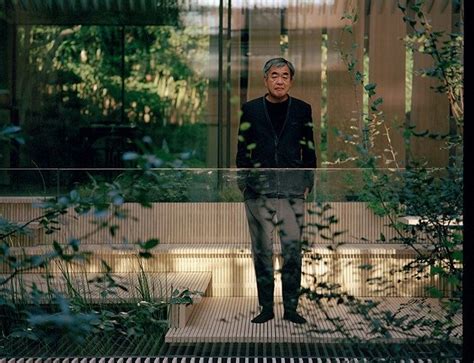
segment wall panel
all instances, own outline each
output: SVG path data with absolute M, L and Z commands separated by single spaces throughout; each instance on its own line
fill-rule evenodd
M 328 139 L 328 161 L 333 162 L 337 160 L 336 152 L 343 152 L 348 156 L 355 156 L 354 146 L 344 142 L 335 132 L 335 128 L 345 135 L 351 135 L 355 132 L 350 126 L 361 127 L 360 118 L 362 110 L 362 87 L 355 84 L 341 55 L 353 54 L 359 68 L 363 63 L 364 25 L 364 1 L 348 1 L 340 0 L 334 2 L 333 6 L 327 10 L 331 15 L 326 17 L 327 22 L 328 44 L 327 77 L 328 87 L 328 123 L 327 127 Z M 352 35 L 342 31 L 344 25 L 350 25 L 349 20 L 341 20 L 344 14 L 350 11 L 352 6 L 358 6 L 359 21 L 354 26 Z M 336 165 L 336 167 L 355 167 L 353 161 Z M 358 45 L 357 49 L 352 49 L 354 42 Z
M 369 82 L 376 84 L 376 95 L 372 97 L 371 102 L 379 97 L 383 97 L 383 104 L 379 107 L 384 113 L 384 122 L 380 125 L 374 125 L 374 129 L 378 132 L 374 139 L 374 152 L 382 157 L 379 161 L 379 167 L 396 166 L 403 167 L 405 159 L 405 149 L 401 128 L 405 122 L 405 48 L 402 40 L 406 33 L 406 27 L 396 1 L 372 1 L 370 9 L 369 44 Z M 392 160 L 392 154 L 384 150 L 390 149 L 390 143 L 396 153 L 397 164 L 387 164 L 387 160 Z
M 425 77 L 416 74 L 417 70 L 433 67 L 433 60 L 431 56 L 415 52 L 414 57 L 414 70 L 412 94 L 412 107 L 410 120 L 412 125 L 416 125 L 415 132 L 422 132 L 428 129 L 431 133 L 442 134 L 447 134 L 449 131 L 449 103 L 445 94 L 436 93 L 431 87 L 435 87 L 441 85 L 437 79 Z M 414 158 L 427 160 L 430 167 L 442 167 L 447 165 L 448 161 L 448 150 L 442 150 L 444 142 L 428 138 L 421 138 L 413 137 L 411 140 L 411 150 Z M 428 21 L 432 24 L 434 31 L 445 30 L 450 32 L 451 26 L 452 12 L 451 1 L 440 0 L 436 1 L 429 1 L 424 4 L 425 10 L 430 10 L 427 14 Z

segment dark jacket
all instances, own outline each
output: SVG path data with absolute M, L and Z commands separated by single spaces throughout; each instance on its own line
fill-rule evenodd
M 236 164 L 237 168 L 254 169 L 256 170 L 242 170 L 238 172 L 238 186 L 244 193 L 244 198 L 248 199 L 263 195 L 270 197 L 288 197 L 303 198 L 305 188 L 312 189 L 314 181 L 314 170 L 288 170 L 296 168 L 316 168 L 316 157 L 313 133 L 312 113 L 310 105 L 303 101 L 290 96 L 287 114 L 280 136 L 276 134 L 268 113 L 264 96 L 243 104 L 239 130 L 239 137 Z M 263 168 L 277 168 L 282 170 L 260 170 Z

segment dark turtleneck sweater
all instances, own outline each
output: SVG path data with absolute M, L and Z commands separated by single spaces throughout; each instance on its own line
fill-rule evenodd
M 288 106 L 289 102 L 289 97 L 285 101 L 278 103 L 273 103 L 265 99 L 268 114 L 272 123 L 278 137 L 280 135 L 287 115 Z

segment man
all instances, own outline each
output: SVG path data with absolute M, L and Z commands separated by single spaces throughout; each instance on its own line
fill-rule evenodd
M 299 324 L 305 323 L 306 319 L 297 313 L 297 308 L 301 284 L 301 240 L 304 211 L 304 199 L 312 189 L 314 178 L 313 170 L 290 170 L 296 168 L 316 168 L 316 157 L 313 138 L 312 117 L 311 106 L 303 101 L 292 97 L 288 93 L 292 85 L 295 69 L 292 63 L 283 58 L 274 58 L 267 61 L 264 66 L 264 83 L 267 89 L 265 96 L 243 103 L 242 108 L 236 166 L 245 170 L 239 171 L 238 179 L 239 187 L 244 194 L 246 212 L 251 236 L 253 260 L 257 281 L 258 298 L 261 309 L 261 313 L 252 320 L 253 323 L 264 323 L 274 318 L 273 304 L 274 306 L 273 247 L 272 234 L 278 224 L 283 260 L 281 273 L 284 311 L 283 319 Z

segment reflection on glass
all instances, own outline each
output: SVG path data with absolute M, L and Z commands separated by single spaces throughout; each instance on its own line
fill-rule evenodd
M 81 134 L 83 127 L 96 122 L 114 122 L 120 114 L 120 63 L 118 59 L 120 52 L 116 46 L 120 41 L 120 34 L 116 27 L 75 26 L 68 27 L 60 26 L 19 26 L 18 34 L 17 102 L 19 106 L 19 123 L 27 136 L 26 145 L 19 165 L 46 167 L 55 166 L 79 166 L 84 140 Z
M 304 169 L 223 169 L 197 168 L 154 168 L 147 171 L 132 168 L 128 169 L 0 169 L 4 173 L 16 183 L 9 185 L 0 185 L 0 195 L 7 196 L 57 196 L 69 193 L 73 189 L 86 193 L 100 192 L 94 188 L 96 184 L 101 182 L 116 183 L 123 189 L 133 190 L 135 194 L 125 196 L 125 201 L 135 202 L 139 192 L 151 202 L 242 202 L 244 198 L 239 186 L 243 174 L 250 174 L 250 181 L 255 188 L 264 188 L 265 184 L 260 181 L 279 182 L 281 189 L 281 195 L 292 194 L 292 182 L 295 176 L 303 176 L 309 173 L 314 174 L 314 185 L 311 192 L 307 197 L 308 202 L 346 202 L 362 201 L 362 191 L 365 169 L 318 169 L 314 170 Z
M 26 145 L 21 151 L 21 156 L 17 167 L 123 167 L 122 153 L 135 148 L 135 141 L 145 135 L 152 137 L 165 154 L 191 152 L 197 165 L 204 165 L 206 156 L 207 136 L 206 130 L 208 79 L 205 73 L 209 50 L 209 32 L 205 26 L 127 26 L 81 25 L 61 26 L 57 25 L 20 25 L 17 32 L 16 101 L 19 107 L 17 120 L 27 137 Z
M 156 153 L 165 161 L 178 153 L 190 153 L 193 160 L 189 163 L 194 166 L 205 166 L 207 142 L 207 102 L 209 81 L 205 73 L 209 55 L 209 30 L 204 26 L 187 26 L 183 28 L 168 26 L 149 26 L 145 27 L 126 27 L 125 32 L 125 117 L 129 126 L 141 130 L 141 134 L 147 135 L 157 147 Z

